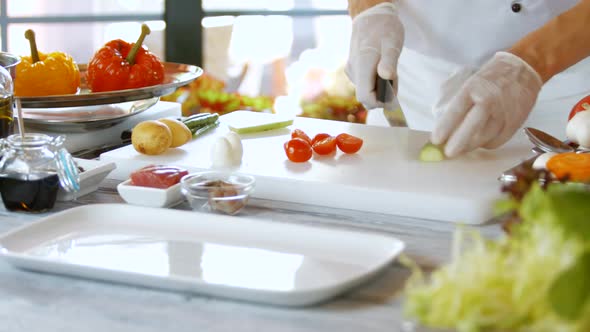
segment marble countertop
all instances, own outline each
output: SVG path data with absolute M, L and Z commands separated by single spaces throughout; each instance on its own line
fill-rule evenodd
M 293 309 L 238 302 L 191 294 L 185 294 L 18 270 L 0 260 L 0 331 L 140 331 L 144 332 L 169 331 L 270 331 L 274 332 L 301 331 L 401 331 L 403 294 L 403 286 L 410 272 L 396 262 L 373 280 L 331 301 L 315 306 Z M 360 231 L 370 230 L 395 236 L 406 243 L 406 254 L 427 270 L 448 259 L 452 234 L 455 226 L 449 223 L 406 218 L 387 215 L 263 200 L 253 200 L 243 213 L 248 216 L 280 222 L 313 225 L 319 227 L 341 228 Z M 123 202 L 116 191 L 116 181 L 105 180 L 98 191 L 80 198 L 75 202 L 58 202 L 53 212 L 83 204 Z M 0 232 L 5 232 L 45 216 L 39 215 L 5 212 L 0 209 Z M 500 233 L 500 226 L 492 224 L 476 227 L 485 235 L 494 237 Z M 175 208 L 189 209 L 186 203 Z

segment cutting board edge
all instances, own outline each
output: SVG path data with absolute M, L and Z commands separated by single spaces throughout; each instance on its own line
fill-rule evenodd
M 467 197 L 451 196 L 442 198 L 437 195 L 427 195 L 419 193 L 389 191 L 355 187 L 342 184 L 324 183 L 320 185 L 313 182 L 300 180 L 267 178 L 256 174 L 257 185 L 252 197 L 257 198 L 351 210 L 385 214 L 395 216 L 407 217 L 438 221 L 476 225 L 485 223 L 493 217 L 492 205 L 494 201 L 501 196 L 491 192 L 487 195 L 482 195 L 476 200 L 471 196 Z M 110 173 L 107 178 L 122 181 L 127 180 L 132 170 L 138 169 L 152 163 L 150 161 L 126 160 L 111 158 L 107 155 L 101 157 L 101 161 L 111 161 L 117 163 L 117 168 Z M 289 186 L 289 191 L 274 189 Z M 188 171 L 197 171 L 205 169 L 193 168 Z M 390 202 L 403 202 L 397 205 Z M 280 186 L 276 184 L 282 182 Z

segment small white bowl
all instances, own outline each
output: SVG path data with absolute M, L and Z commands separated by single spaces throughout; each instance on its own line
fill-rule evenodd
M 62 188 L 59 189 L 57 196 L 57 201 L 70 201 L 76 198 L 78 198 L 97 190 L 100 184 L 112 170 L 116 169 L 116 164 L 113 162 L 108 162 L 96 160 L 90 160 L 74 158 L 76 164 L 84 170 L 79 174 L 80 180 L 80 190 L 74 194 L 66 191 Z
M 165 189 L 156 188 L 132 185 L 131 183 L 131 179 L 129 179 L 117 185 L 117 189 L 119 194 L 127 203 L 135 205 L 154 207 L 170 207 L 181 203 L 184 199 L 181 190 L 181 184 L 179 183 Z

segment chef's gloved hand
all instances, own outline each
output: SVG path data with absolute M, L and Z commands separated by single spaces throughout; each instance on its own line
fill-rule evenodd
M 522 125 L 533 108 L 543 83 L 538 73 L 527 63 L 516 55 L 506 52 L 498 52 L 476 72 L 467 68 L 456 73 L 441 86 L 441 94 L 433 109 L 434 114 L 437 119 L 431 138 L 432 144 L 445 144 L 445 156 L 454 157 L 480 147 L 491 149 L 497 148 L 507 142 Z
M 362 12 L 353 19 L 351 40 L 349 56 L 346 68 L 346 73 L 356 88 L 356 97 L 368 109 L 382 107 L 383 103 L 377 101 L 375 87 L 377 73 L 380 77 L 393 81 L 394 93 L 397 94 L 397 64 L 404 40 L 404 29 L 398 15 L 397 9 L 392 2 L 387 2 L 376 5 Z

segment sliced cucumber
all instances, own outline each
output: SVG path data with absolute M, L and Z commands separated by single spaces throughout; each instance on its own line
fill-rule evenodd
M 227 124 L 230 130 L 239 134 L 255 133 L 270 130 L 277 129 L 289 126 L 293 124 L 294 116 L 281 115 L 277 114 L 247 111 L 235 111 L 223 117 L 223 122 Z
M 419 155 L 419 160 L 425 162 L 438 162 L 446 159 L 444 152 L 444 145 L 436 145 L 428 141 L 422 148 Z
M 260 132 L 265 131 L 282 128 L 289 126 L 293 123 L 293 119 L 288 119 L 290 120 L 285 120 L 261 124 L 244 127 L 234 127 L 229 124 L 229 129 L 239 134 L 243 134 Z

